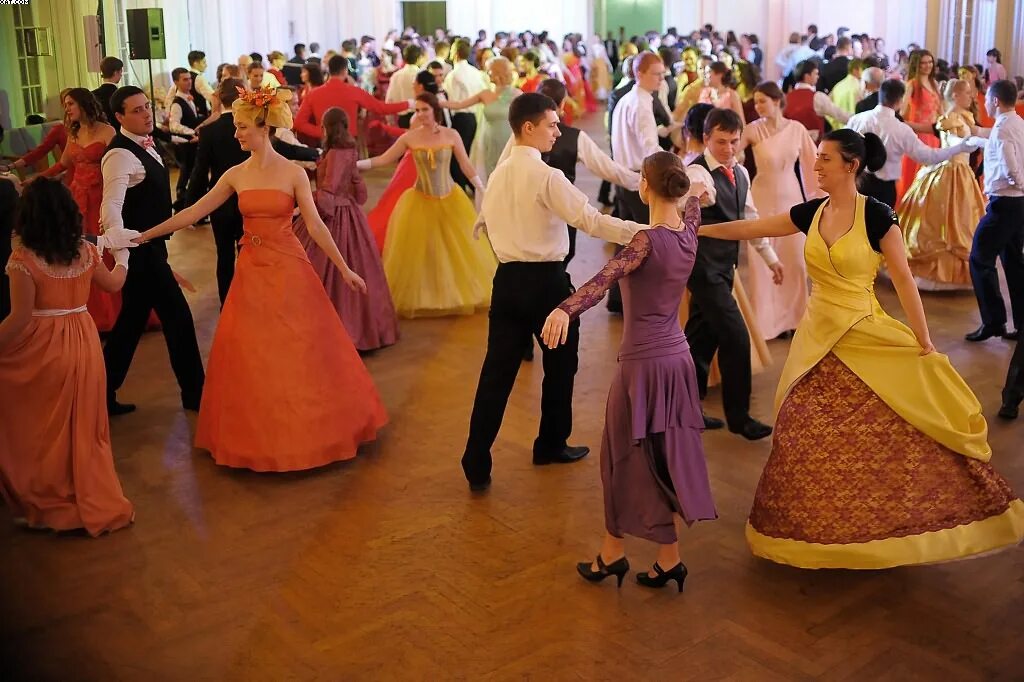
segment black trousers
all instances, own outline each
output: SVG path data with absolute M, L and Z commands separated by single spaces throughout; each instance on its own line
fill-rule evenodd
M 599 203 L 606 206 L 612 206 L 611 190 L 612 184 L 606 180 L 602 180 L 599 191 L 598 198 Z
M 971 277 L 983 324 L 989 327 L 1005 326 L 1007 319 L 1005 305 L 1000 291 L 996 261 L 998 257 L 1002 262 L 1011 299 L 1012 315 L 1015 329 L 1024 329 L 1024 233 L 1024 197 L 1006 197 L 992 196 L 989 201 L 986 212 L 979 223 L 974 236 L 969 262 Z
M 454 113 L 452 116 L 452 126 L 458 133 L 468 154 L 471 148 L 476 132 L 477 124 L 475 115 L 471 113 Z M 453 154 L 451 162 L 451 171 L 454 182 L 465 189 L 469 189 L 471 186 L 468 179 L 462 171 L 454 155 Z
M 1002 394 L 1002 402 L 1006 405 L 1018 405 L 1024 401 L 1024 345 L 1018 339 L 1014 354 L 1013 354 L 1007 374 L 1006 382 Z
M 174 147 L 175 158 L 179 167 L 179 173 L 175 190 L 175 200 L 173 205 L 174 211 L 179 211 L 185 208 L 187 184 L 191 176 L 196 157 L 197 144 L 187 143 L 176 143 Z
M 482 367 L 471 418 L 469 435 L 462 463 L 466 477 L 472 483 L 482 483 L 489 478 L 492 466 L 491 449 L 500 428 L 507 402 L 523 357 L 523 349 L 532 335 L 538 339 L 544 323 L 550 312 L 574 291 L 562 262 L 530 263 L 515 262 L 499 264 L 493 283 L 486 356 Z M 579 319 L 571 323 L 566 343 L 553 350 L 542 345 L 544 377 L 542 386 L 541 415 L 538 435 L 533 444 L 533 453 L 542 457 L 563 451 L 572 430 L 572 403 L 574 379 L 578 367 Z
M 703 400 L 706 395 L 710 365 L 717 351 L 722 383 L 723 407 L 727 423 L 732 428 L 740 428 L 749 417 L 750 397 L 752 388 L 751 351 L 748 331 L 732 292 L 735 271 L 733 261 L 710 265 L 701 262 L 700 249 L 725 249 L 721 240 L 700 237 L 698 249 L 698 262 L 688 282 L 691 295 L 689 317 L 684 329 L 695 365 L 700 396 Z
M 122 308 L 103 350 L 107 374 L 107 389 L 108 401 L 112 401 L 125 379 L 139 341 L 152 310 L 156 311 L 161 323 L 173 370 L 179 385 L 183 403 L 187 405 L 199 404 L 205 377 L 190 309 L 167 261 L 166 241 L 157 240 L 133 249 L 125 285 L 122 291 Z
M 216 272 L 219 296 L 222 308 L 226 299 L 234 273 L 236 257 L 240 248 L 238 243 L 243 234 L 243 222 L 242 217 L 237 207 L 237 199 L 232 197 L 233 206 L 223 206 L 210 216 L 217 254 Z
M 567 226 L 568 231 L 569 247 L 567 254 L 563 262 L 566 267 L 568 265 L 575 255 L 576 249 L 577 229 L 571 226 Z
M 616 187 L 616 206 L 619 218 L 643 224 L 647 224 L 649 220 L 649 207 L 641 200 L 638 192 L 627 190 L 621 187 Z M 622 303 L 621 292 L 617 281 L 609 290 L 607 308 L 618 313 L 622 311 Z M 615 245 L 615 254 L 622 250 L 622 245 Z
M 409 129 L 411 124 L 412 113 L 402 113 L 404 114 L 399 114 L 397 118 L 398 122 L 398 126 L 404 129 Z
M 865 173 L 862 177 L 860 183 L 860 190 L 864 195 L 872 197 L 881 202 L 895 209 L 897 200 L 896 193 L 896 182 L 881 180 L 871 173 Z

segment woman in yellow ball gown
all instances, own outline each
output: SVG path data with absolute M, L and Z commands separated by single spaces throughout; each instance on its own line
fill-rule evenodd
M 383 155 L 359 161 L 358 168 L 365 169 L 396 163 L 407 150 L 411 151 L 417 174 L 415 185 L 402 194 L 390 217 L 383 252 L 384 268 L 398 315 L 407 318 L 470 314 L 489 306 L 492 280 L 498 263 L 486 238 L 474 239 L 472 233 L 477 214 L 472 202 L 454 182 L 450 173 L 450 161 L 453 154 L 480 197 L 484 189 L 456 131 L 440 126 L 441 110 L 434 94 L 424 93 L 416 97 L 413 129 L 402 136 Z
M 988 462 L 992 454 L 980 403 L 946 357 L 932 346 L 921 300 L 907 261 L 901 232 L 892 208 L 856 192 L 855 179 L 863 169 L 874 170 L 884 165 L 885 151 L 879 138 L 843 129 L 827 134 L 819 146 L 815 169 L 821 189 L 830 196 L 794 206 L 790 212 L 759 220 L 725 223 L 702 228 L 700 234 L 725 239 L 786 236 L 800 231 L 808 234 L 805 255 L 813 285 L 807 312 L 796 332 L 776 395 L 777 418 L 771 454 L 761 477 L 745 531 L 754 555 L 802 568 L 876 569 L 953 560 L 1016 545 L 1024 538 L 1024 504 Z M 885 314 L 874 294 L 874 279 L 883 256 L 910 327 Z

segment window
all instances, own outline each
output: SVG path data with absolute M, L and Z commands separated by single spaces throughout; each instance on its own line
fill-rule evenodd
M 23 106 L 26 115 L 42 113 L 44 108 L 44 94 L 41 74 L 43 66 L 40 55 L 50 54 L 49 32 L 46 28 L 34 26 L 34 19 L 31 5 L 15 5 L 13 9 L 16 44 L 18 53 L 18 63 Z

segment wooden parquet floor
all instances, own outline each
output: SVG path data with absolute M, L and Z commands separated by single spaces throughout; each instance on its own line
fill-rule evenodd
M 380 438 L 353 461 L 302 474 L 259 474 L 223 469 L 191 446 L 195 418 L 182 413 L 160 334 L 145 336 L 121 398 L 139 404 L 139 411 L 112 422 L 115 456 L 126 493 L 138 507 L 135 527 L 100 539 L 27 532 L 0 522 L 0 677 L 12 680 L 564 680 L 1024 680 L 1024 550 L 946 565 L 871 572 L 794 570 L 751 557 L 742 528 L 770 443 L 749 443 L 722 431 L 706 433 L 705 444 L 720 519 L 683 531 L 683 554 L 690 571 L 685 594 L 585 583 L 575 575 L 574 563 L 595 555 L 603 529 L 598 454 L 574 465 L 534 468 L 529 458 L 539 410 L 541 363 L 523 365 L 495 451 L 494 486 L 485 497 L 470 497 L 458 465 L 485 343 L 486 315 L 403 322 L 400 344 L 365 358 L 393 419 Z M 971 295 L 926 296 L 933 334 L 994 416 L 1011 346 L 997 339 L 971 348 L 960 339 L 978 320 Z M 599 447 L 605 396 L 612 375 L 622 322 L 599 308 L 585 314 L 573 441 Z M 201 227 L 174 237 L 172 262 L 200 288 L 190 298 L 205 353 L 218 320 L 212 235 Z M 990 423 L 995 465 L 1024 493 L 1024 423 Z M 770 420 L 772 396 L 789 343 L 773 341 L 774 365 L 754 380 L 754 414 Z M 607 253 L 603 244 L 581 235 L 580 255 L 572 267 L 577 283 L 596 272 Z M 654 561 L 653 547 L 637 540 L 626 544 L 636 571 Z M 391 173 L 376 171 L 370 178 L 373 202 Z M 579 185 L 594 198 L 598 182 L 584 170 Z M 883 285 L 883 306 L 896 311 L 895 295 Z M 712 392 L 707 411 L 721 415 L 719 395 Z

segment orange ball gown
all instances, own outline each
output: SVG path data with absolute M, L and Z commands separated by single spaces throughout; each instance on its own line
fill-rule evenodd
M 208 450 L 219 465 L 262 471 L 292 471 L 309 469 L 355 457 L 360 444 L 374 440 L 378 431 L 388 419 L 373 382 L 291 226 L 295 197 L 278 189 L 252 189 L 239 192 L 239 208 L 243 216 L 244 233 L 234 279 L 224 305 L 212 345 L 197 426 L 196 447 Z

